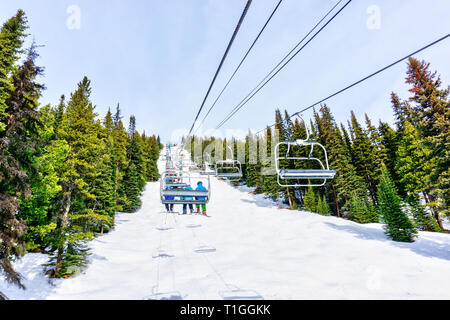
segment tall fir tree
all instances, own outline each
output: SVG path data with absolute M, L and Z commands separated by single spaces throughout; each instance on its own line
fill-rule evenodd
M 24 11 L 18 10 L 15 16 L 12 17 L 3 24 L 0 33 L 0 132 L 4 131 L 8 121 L 9 115 L 6 109 L 8 108 L 7 101 L 11 92 L 15 89 L 11 75 L 17 71 L 16 63 L 23 52 L 22 45 L 26 36 L 25 32 L 28 27 L 27 24 L 27 19 Z
M 368 134 L 358 122 L 353 111 L 351 111 L 351 128 L 350 128 L 352 140 L 352 148 L 353 164 L 355 167 L 358 175 L 364 178 L 372 200 L 375 205 L 377 204 L 377 184 L 379 180 L 379 169 L 383 164 L 376 158 L 374 158 L 374 147 L 370 139 Z
M 122 188 L 123 193 L 126 198 L 126 202 L 123 206 L 123 209 L 128 212 L 134 212 L 141 206 L 140 196 L 146 181 L 145 150 L 145 146 L 142 137 L 136 130 L 136 118 L 131 115 L 128 129 L 129 141 L 127 152 L 128 165 L 123 180 Z
M 73 274 L 72 267 L 83 266 L 86 262 L 84 245 L 86 240 L 92 239 L 93 235 L 92 227 L 105 220 L 103 216 L 96 213 L 94 209 L 96 196 L 89 184 L 98 178 L 98 160 L 101 156 L 104 148 L 104 142 L 99 135 L 101 128 L 100 122 L 95 119 L 97 115 L 94 111 L 94 107 L 90 100 L 91 90 L 91 81 L 85 76 L 71 96 L 57 132 L 57 138 L 62 147 L 66 144 L 67 155 L 63 167 L 59 168 L 60 184 L 62 189 L 60 197 L 60 207 L 57 220 L 56 239 L 55 272 L 56 276 L 63 276 Z
M 414 95 L 408 100 L 412 103 L 413 117 L 412 123 L 416 125 L 422 138 L 421 142 L 432 152 L 428 155 L 427 160 L 434 161 L 434 165 L 431 170 L 429 182 L 432 189 L 430 193 L 431 200 L 438 203 L 435 213 L 435 217 L 441 228 L 443 227 L 438 210 L 445 214 L 449 214 L 450 202 L 450 101 L 449 97 L 450 87 L 442 88 L 442 83 L 440 77 L 437 73 L 430 71 L 430 64 L 424 61 L 420 61 L 409 57 L 406 81 L 412 87 L 409 91 Z
M 413 242 L 417 231 L 413 224 L 402 209 L 401 199 L 398 195 L 396 188 L 389 175 L 389 173 L 386 167 L 384 167 L 380 179 L 380 183 L 378 187 L 379 209 L 384 222 L 385 222 L 385 232 L 393 241 L 409 242 Z
M 38 130 L 40 123 L 37 110 L 39 97 L 44 87 L 35 80 L 44 70 L 34 64 L 37 54 L 33 43 L 24 62 L 12 76 L 12 85 L 5 101 L 7 117 L 3 131 L 0 131 L 0 269 L 4 272 L 7 281 L 15 284 L 22 288 L 21 276 L 15 271 L 10 261 L 11 256 L 19 257 L 24 253 L 25 245 L 23 237 L 26 231 L 26 222 L 16 215 L 19 208 L 19 198 L 31 198 L 30 178 L 36 170 L 33 164 L 33 156 L 36 152 Z

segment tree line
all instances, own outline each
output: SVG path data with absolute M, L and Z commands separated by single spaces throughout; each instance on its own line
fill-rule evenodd
M 119 103 L 113 113 L 110 109 L 103 119 L 99 119 L 90 97 L 92 90 L 91 82 L 86 76 L 79 82 L 74 92 L 68 97 L 62 95 L 58 105 L 40 105 L 39 100 L 45 87 L 38 79 L 44 69 L 36 65 L 37 47 L 34 43 L 29 48 L 23 49 L 27 26 L 26 14 L 21 10 L 3 24 L 0 31 L 0 270 L 6 275 L 6 280 L 24 288 L 20 274 L 13 269 L 12 261 L 28 252 L 42 252 L 49 255 L 48 274 L 54 277 L 69 277 L 77 272 L 86 264 L 88 253 L 87 243 L 97 235 L 107 232 L 113 228 L 115 212 L 135 212 L 140 206 L 140 196 L 147 181 L 159 180 L 157 162 L 162 146 L 159 137 L 138 132 L 136 128 L 136 118 L 131 115 L 128 128 L 124 127 Z
M 449 171 L 450 152 L 449 137 L 449 87 L 443 87 L 437 72 L 431 72 L 429 63 L 412 58 L 408 60 L 405 80 L 409 87 L 410 96 L 403 100 L 395 93 L 390 94 L 395 120 L 394 127 L 382 121 L 376 127 L 366 113 L 364 125 L 360 123 L 352 110 L 346 124 L 336 122 L 329 106 L 322 104 L 307 125 L 301 118 L 292 119 L 286 110 L 283 115 L 279 108 L 275 112 L 275 126 L 266 128 L 263 135 L 248 133 L 244 141 L 233 138 L 229 141 L 212 137 L 194 137 L 189 145 L 192 153 L 197 146 L 201 146 L 203 153 L 213 143 L 219 145 L 219 159 L 225 158 L 227 145 L 232 146 L 234 160 L 238 155 L 238 149 L 244 150 L 245 160 L 242 164 L 244 182 L 258 193 L 264 193 L 275 200 L 288 204 L 291 209 L 301 209 L 326 215 L 333 215 L 362 223 L 386 222 L 386 233 L 397 241 L 412 241 L 418 230 L 440 232 L 445 230 L 441 219 L 449 217 L 450 176 Z M 255 156 L 267 152 L 273 159 L 274 153 L 273 136 L 277 134 L 280 141 L 293 141 L 307 138 L 308 129 L 312 138 L 326 147 L 331 168 L 337 171 L 335 178 L 328 181 L 324 187 L 315 188 L 281 187 L 277 184 L 276 173 L 271 162 L 259 157 L 254 162 Z M 280 166 L 287 168 L 308 169 L 317 168 L 317 163 L 310 161 L 300 161 L 280 160 Z M 308 157 L 309 152 L 305 147 L 289 150 L 291 157 Z M 317 147 L 311 155 L 324 161 L 324 156 Z M 280 145 L 279 155 L 284 155 L 288 151 L 286 146 Z M 212 151 L 213 158 L 218 153 L 216 149 Z

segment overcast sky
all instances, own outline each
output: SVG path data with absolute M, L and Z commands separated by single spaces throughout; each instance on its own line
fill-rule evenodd
M 92 100 L 100 117 L 104 117 L 108 107 L 114 109 L 119 101 L 127 124 L 130 114 L 136 115 L 138 130 L 161 135 L 164 141 L 190 128 L 247 0 L 69 0 L 0 0 L 0 18 L 1 24 L 21 7 L 28 15 L 30 39 L 34 38 L 41 47 L 38 64 L 45 67 L 45 76 L 40 80 L 48 87 L 41 99 L 42 104 L 57 104 L 61 94 L 69 95 L 85 74 L 92 82 Z M 450 0 L 353 0 L 347 8 L 297 56 L 277 76 L 222 128 L 221 134 L 247 132 L 249 128 L 257 131 L 274 122 L 274 108 L 286 109 L 293 113 L 433 41 L 450 33 Z M 338 0 L 284 0 L 276 14 L 245 63 L 206 121 L 202 132 L 215 127 L 228 113 L 318 21 Z M 376 124 L 380 120 L 392 122 L 393 118 L 389 92 L 394 91 L 404 98 L 408 96 L 407 87 L 404 83 L 406 63 L 402 63 L 393 68 L 327 102 L 338 122 L 346 122 L 352 109 L 362 122 L 366 112 Z M 224 85 L 279 0 L 254 0 L 203 112 L 201 119 Z M 450 84 L 450 38 L 416 56 L 431 63 L 431 68 L 438 71 L 445 85 Z M 311 118 L 312 112 L 306 112 L 304 117 Z

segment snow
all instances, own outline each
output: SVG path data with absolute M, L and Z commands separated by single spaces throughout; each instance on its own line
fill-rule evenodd
M 261 195 L 252 195 L 252 189 L 244 186 L 235 187 L 211 177 L 212 197 L 207 207 L 209 216 L 166 214 L 159 198 L 159 182 L 148 183 L 142 197 L 142 208 L 135 214 L 118 213 L 115 230 L 90 242 L 92 254 L 88 268 L 82 274 L 70 279 L 49 280 L 43 273 L 42 264 L 47 263 L 47 256 L 40 254 L 28 254 L 13 265 L 25 277 L 26 291 L 7 285 L 0 275 L 0 289 L 9 299 L 133 299 L 151 298 L 156 299 L 303 299 L 450 299 L 450 234 L 422 232 L 414 243 L 398 243 L 387 239 L 380 224 L 362 225 L 339 218 L 277 208 L 277 204 Z M 179 204 L 174 210 L 181 211 Z

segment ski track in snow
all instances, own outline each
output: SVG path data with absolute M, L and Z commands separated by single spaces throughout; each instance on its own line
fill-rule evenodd
M 253 190 L 244 186 L 235 188 L 212 177 L 212 198 L 207 207 L 210 218 L 194 215 L 166 215 L 159 199 L 159 182 L 148 183 L 142 197 L 142 208 L 135 214 L 119 213 L 116 218 L 117 225 L 113 231 L 90 242 L 91 253 L 89 266 L 79 275 L 70 279 L 49 280 L 44 274 L 42 264 L 49 262 L 46 255 L 29 253 L 13 265 L 24 277 L 25 291 L 10 285 L 0 275 L 0 290 L 10 299 L 73 299 L 77 300 L 122 299 L 140 300 L 146 297 L 168 296 L 186 299 L 223 299 L 224 293 L 239 289 L 267 299 L 450 299 L 450 234 L 421 232 L 415 243 L 397 243 L 387 239 L 380 224 L 362 225 L 334 217 L 325 217 L 312 213 L 278 209 L 275 203 L 261 195 L 249 194 Z M 175 211 L 182 212 L 181 205 L 175 205 Z M 165 163 L 159 162 L 161 173 Z

